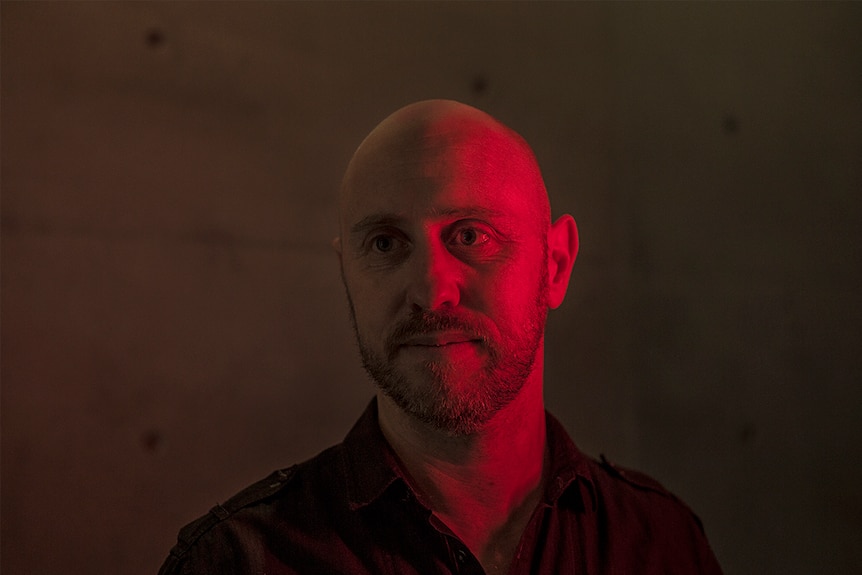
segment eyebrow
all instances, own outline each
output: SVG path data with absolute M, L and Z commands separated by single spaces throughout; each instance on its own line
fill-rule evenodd
M 505 214 L 492 208 L 477 206 L 464 207 L 441 209 L 433 209 L 430 213 L 430 218 L 472 218 L 495 219 L 507 218 Z M 396 226 L 403 224 L 406 218 L 400 215 L 392 213 L 380 213 L 367 216 L 351 226 L 350 231 L 351 235 L 356 235 L 366 231 L 377 227 Z
M 385 213 L 383 214 L 373 214 L 365 217 L 351 227 L 350 231 L 351 235 L 356 235 L 371 229 L 378 227 L 395 226 L 403 222 L 404 218 L 398 216 L 394 214 Z

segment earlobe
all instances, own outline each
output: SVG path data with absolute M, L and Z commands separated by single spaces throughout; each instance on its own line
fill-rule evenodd
M 341 265 L 343 266 L 343 248 L 340 236 L 338 236 L 331 241 L 331 245 L 336 254 Z
M 552 309 L 559 307 L 564 299 L 568 286 L 571 272 L 578 252 L 579 242 L 576 222 L 571 215 L 565 214 L 551 225 L 548 236 L 548 272 L 549 276 L 548 291 L 548 306 Z

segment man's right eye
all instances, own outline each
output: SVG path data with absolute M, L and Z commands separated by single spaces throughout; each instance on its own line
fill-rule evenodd
M 370 258 L 372 262 L 376 262 L 380 264 L 392 264 L 406 256 L 409 251 L 409 241 L 406 236 L 398 230 L 377 230 L 369 234 L 362 244 L 361 252 L 363 256 Z
M 396 247 L 396 239 L 388 235 L 379 235 L 372 239 L 372 246 L 374 250 L 380 253 L 387 253 L 393 251 Z

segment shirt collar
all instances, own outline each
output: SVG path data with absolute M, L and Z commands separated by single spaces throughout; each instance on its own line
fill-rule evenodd
M 359 419 L 346 436 L 344 442 L 346 462 L 348 501 L 351 508 L 356 509 L 367 506 L 379 498 L 395 484 L 400 484 L 406 489 L 406 483 L 397 458 L 379 427 L 377 401 L 375 396 L 371 401 Z
M 546 411 L 547 447 L 550 460 L 549 474 L 545 488 L 544 503 L 551 506 L 561 505 L 578 504 L 585 508 L 588 499 L 592 511 L 596 511 L 598 505 L 595 486 L 593 481 L 589 459 L 575 445 L 562 425 L 553 415 Z
M 348 501 L 351 509 L 358 509 L 373 503 L 391 489 L 397 489 L 404 493 L 413 491 L 397 457 L 379 427 L 377 399 L 373 398 L 364 412 L 345 438 L 344 442 L 346 462 Z M 543 501 L 547 506 L 576 505 L 585 508 L 588 500 L 594 512 L 598 504 L 587 457 L 579 451 L 560 422 L 546 411 L 547 445 L 549 460 L 549 471 Z

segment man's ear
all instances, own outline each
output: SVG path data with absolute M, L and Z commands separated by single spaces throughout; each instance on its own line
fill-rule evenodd
M 331 241 L 331 245 L 339 261 L 339 265 L 343 267 L 343 247 L 340 235 L 336 237 Z
M 550 226 L 548 237 L 548 276 L 549 280 L 548 287 L 548 306 L 552 309 L 557 308 L 562 302 L 566 294 L 571 272 L 577 255 L 579 246 L 577 226 L 575 220 L 571 215 L 565 214 Z

